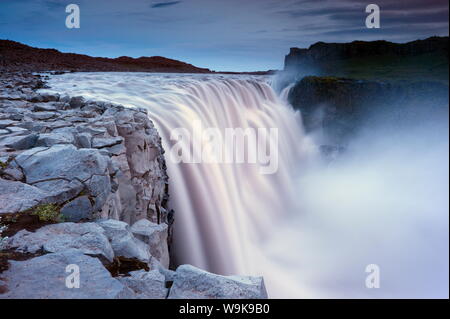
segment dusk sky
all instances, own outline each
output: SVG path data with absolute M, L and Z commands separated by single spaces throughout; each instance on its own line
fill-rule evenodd
M 36 47 L 55 48 L 63 52 L 74 52 L 95 56 L 116 57 L 124 55 L 135 57 L 159 55 L 184 61 L 202 67 L 225 71 L 250 71 L 282 68 L 284 55 L 288 53 L 290 47 L 306 47 L 318 41 L 331 42 L 344 42 L 356 40 L 374 40 L 383 39 L 398 42 L 404 42 L 436 35 L 448 35 L 448 0 L 345 0 L 341 1 L 317 0 L 182 0 L 178 1 L 142 0 L 0 0 L 0 38 L 18 41 Z M 365 6 L 371 3 L 379 5 L 381 12 L 381 29 L 367 29 L 365 25 Z M 66 16 L 65 7 L 71 3 L 78 4 L 81 12 L 81 29 L 67 29 L 65 25 Z

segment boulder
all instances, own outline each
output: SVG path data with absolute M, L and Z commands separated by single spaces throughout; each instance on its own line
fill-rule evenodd
M 134 223 L 131 227 L 131 231 L 135 237 L 143 241 L 149 246 L 151 255 L 157 259 L 164 267 L 168 268 L 169 266 L 168 236 L 168 225 L 163 223 L 164 224 L 157 224 L 153 223 L 146 219 L 142 219 Z
M 6 287 L 6 292 L 0 295 L 0 299 L 12 299 L 16 298 L 25 299 L 104 299 L 130 298 L 134 296 L 133 292 L 117 279 L 113 278 L 98 259 L 83 254 L 80 250 L 74 249 L 70 249 L 48 254 L 23 261 L 10 261 L 10 267 L 7 271 L 3 272 L 0 281 L 0 286 Z M 79 288 L 68 288 L 67 282 L 71 283 L 70 276 L 75 272 L 67 265 L 73 265 L 79 269 Z
M 116 256 L 121 256 L 129 258 L 135 258 L 144 262 L 149 262 L 151 257 L 148 245 L 138 239 L 134 237 L 129 228 L 129 225 L 123 222 L 117 220 L 109 219 L 107 220 L 102 220 L 97 222 L 105 231 L 105 233 L 109 240 L 111 244 L 113 250 Z
M 263 279 L 262 277 L 240 276 L 223 276 L 210 273 L 190 265 L 182 265 L 177 268 L 173 284 L 168 297 L 170 299 L 264 299 L 268 298 Z
M 142 299 L 165 299 L 167 296 L 168 290 L 165 286 L 165 279 L 164 275 L 157 270 L 152 270 L 147 272 L 144 270 L 137 271 L 129 272 L 129 276 L 125 277 L 119 277 L 118 279 L 123 285 L 127 287 L 135 293 L 135 298 Z

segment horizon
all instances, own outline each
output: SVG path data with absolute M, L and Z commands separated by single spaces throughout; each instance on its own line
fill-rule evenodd
M 194 67 L 201 68 L 207 68 L 200 65 L 195 65 L 187 61 L 179 60 L 171 58 L 172 57 L 154 55 L 150 56 L 139 55 L 135 56 L 95 56 L 87 55 L 94 58 L 105 58 L 116 59 L 122 57 L 130 57 L 135 59 L 144 58 L 151 58 L 158 57 L 165 58 L 193 65 Z M 68 52 L 62 51 L 57 48 L 48 47 L 35 47 L 28 44 L 11 39 L 1 39 L 0 37 L 0 41 L 11 41 L 37 49 L 56 50 L 64 54 L 71 54 L 88 55 L 84 53 L 74 52 Z M 254 70 L 245 71 L 227 70 L 216 70 L 210 69 L 210 71 L 218 73 L 225 72 L 249 73 L 254 72 L 279 71 L 284 69 L 284 65 L 278 69 Z M 328 42 L 318 41 L 311 44 L 304 48 L 308 49 L 315 44 L 319 43 L 319 42 L 331 44 L 332 43 L 343 43 L 356 42 L 361 41 L 366 42 L 387 41 L 383 39 L 375 40 L 369 40 L 371 41 L 355 39 L 348 42 Z M 402 44 L 411 42 L 424 40 L 435 37 L 442 37 L 440 38 L 449 37 L 448 35 L 442 36 L 433 36 L 435 35 L 424 38 L 421 38 L 409 41 L 403 42 L 398 42 L 388 41 L 389 42 L 397 44 Z M 299 46 L 295 48 L 300 48 Z
M 8 39 L 34 47 L 56 49 L 65 53 L 75 53 L 98 57 L 114 58 L 124 56 L 136 58 L 144 56 L 159 56 L 185 62 L 201 68 L 225 72 L 250 72 L 282 69 L 285 56 L 291 47 L 308 47 L 317 42 L 340 43 L 344 42 L 384 40 L 399 43 L 403 43 L 433 36 L 448 36 L 448 1 L 435 0 L 424 3 L 417 1 L 402 1 L 393 4 L 386 0 L 378 1 L 381 11 L 381 29 L 367 29 L 364 24 L 366 2 L 359 0 L 329 1 L 293 0 L 285 1 L 265 0 L 240 2 L 240 11 L 236 10 L 238 0 L 224 1 L 189 0 L 179 1 L 162 1 L 138 0 L 125 4 L 119 0 L 76 1 L 80 8 L 81 24 L 80 29 L 66 29 L 65 24 L 66 14 L 65 7 L 74 1 L 56 0 L 5 0 L 0 3 L 0 38 Z

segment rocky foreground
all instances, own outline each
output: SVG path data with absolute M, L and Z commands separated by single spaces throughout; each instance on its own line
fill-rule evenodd
M 0 298 L 268 298 L 262 277 L 228 276 L 215 275 L 189 265 L 181 265 L 175 271 L 169 269 L 170 261 L 169 253 L 174 212 L 168 210 L 168 180 L 161 140 L 145 109 L 129 109 L 122 106 L 85 100 L 81 97 L 40 94 L 35 90 L 46 86 L 40 76 L 27 73 L 3 73 L 0 79 Z M 79 271 L 79 278 L 71 276 Z

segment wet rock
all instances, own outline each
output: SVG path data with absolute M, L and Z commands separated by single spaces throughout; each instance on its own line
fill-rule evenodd
M 240 276 L 222 276 L 213 274 L 202 270 L 190 265 L 182 265 L 177 268 L 173 284 L 168 297 L 170 299 L 258 299 L 265 299 L 268 297 L 262 277 Z

